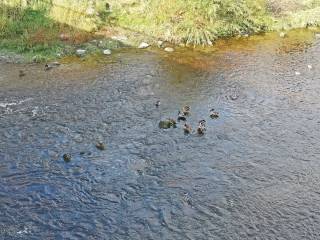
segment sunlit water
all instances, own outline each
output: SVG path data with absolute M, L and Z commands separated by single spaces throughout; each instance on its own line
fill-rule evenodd
M 275 34 L 220 42 L 213 49 L 202 51 L 177 51 L 171 54 L 156 50 L 129 50 L 116 53 L 110 58 L 76 62 L 66 60 L 61 67 L 45 72 L 42 65 L 24 65 L 0 63 L 0 239 L 218 239 L 320 239 L 320 41 L 316 40 L 312 32 L 299 31 L 290 33 L 288 38 L 281 39 Z M 178 109 L 187 104 L 191 106 L 192 112 L 188 121 L 194 128 L 200 119 L 207 119 L 207 131 L 204 136 L 184 135 L 181 124 L 175 129 L 161 130 L 158 126 L 159 121 L 168 117 L 176 117 Z M 211 120 L 208 113 L 212 107 L 221 113 L 219 119 Z M 97 141 L 106 142 L 106 151 L 101 151 L 94 147 Z M 63 153 L 70 153 L 73 159 L 66 164 L 62 157 Z M 25 69 L 26 77 L 19 78 L 19 69 Z M 154 106 L 157 100 L 161 101 L 160 109 Z

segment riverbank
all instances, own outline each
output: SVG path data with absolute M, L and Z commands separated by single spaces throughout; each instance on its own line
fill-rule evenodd
M 232 0 L 224 1 L 185 1 L 179 0 L 172 3 L 164 0 L 147 2 L 143 0 L 138 1 L 128 0 L 115 1 L 111 0 L 109 6 L 102 5 L 100 0 L 96 6 L 85 5 L 78 7 L 76 13 L 67 13 L 69 17 L 65 17 L 65 13 L 53 4 L 49 6 L 41 7 L 33 5 L 23 7 L 2 5 L 0 12 L 0 54 L 11 57 L 17 54 L 23 56 L 24 61 L 43 62 L 75 54 L 78 49 L 85 50 L 86 54 L 102 54 L 106 49 L 108 53 L 115 49 L 129 46 L 138 47 L 141 42 L 146 42 L 150 45 L 158 46 L 160 41 L 166 44 L 162 46 L 170 46 L 174 45 L 194 47 L 199 46 L 213 46 L 216 40 L 223 38 L 237 37 L 246 37 L 271 31 L 285 32 L 291 29 L 300 28 L 314 28 L 315 32 L 320 22 L 320 2 L 315 0 L 298 1 L 294 0 L 268 1 L 261 0 L 257 1 L 247 0 L 241 2 Z M 86 13 L 87 19 L 78 13 L 82 11 Z M 58 22 L 59 14 L 64 16 Z

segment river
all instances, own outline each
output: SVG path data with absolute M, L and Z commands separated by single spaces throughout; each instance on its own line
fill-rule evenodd
M 61 66 L 46 72 L 42 64 L 0 64 L 0 239 L 176 239 L 211 239 L 215 240 L 254 239 L 320 239 L 320 42 L 310 30 L 291 31 L 285 39 L 273 33 L 247 38 L 220 41 L 211 49 L 191 50 L 178 49 L 172 54 L 155 49 L 143 50 L 128 49 L 116 52 L 111 56 L 82 60 L 64 59 Z M 207 120 L 207 131 L 202 137 L 195 133 L 184 135 L 181 122 L 174 128 L 163 130 L 158 127 L 159 120 L 177 116 L 178 110 L 185 105 L 191 105 L 191 114 L 187 121 L 195 128 L 199 119 Z M 210 119 L 209 111 L 212 107 L 221 114 L 218 119 Z M 95 147 L 97 140 L 105 143 L 106 148 L 103 152 Z M 71 154 L 71 162 L 65 162 L 62 156 L 66 153 Z M 19 70 L 23 70 L 26 75 L 19 78 Z M 161 103 L 159 109 L 154 105 L 159 99 Z

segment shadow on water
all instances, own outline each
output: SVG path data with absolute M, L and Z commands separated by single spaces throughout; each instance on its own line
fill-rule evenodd
M 0 235 L 5 239 L 59 238 L 68 239 L 318 239 L 320 222 L 318 140 L 320 136 L 319 114 L 320 106 L 319 56 L 320 46 L 311 31 L 297 31 L 288 33 L 288 38 L 279 38 L 275 33 L 245 39 L 220 41 L 213 49 L 191 50 L 187 51 L 180 49 L 171 54 L 155 49 L 148 51 L 120 50 L 111 56 L 81 60 L 65 59 L 60 67 L 47 71 L 38 65 L 17 65 L 1 63 L 0 90 L 0 216 Z M 157 127 L 160 120 L 169 117 L 176 117 L 178 109 L 187 103 L 193 109 L 188 121 L 194 128 L 200 119 L 207 119 L 207 131 L 204 136 L 184 135 L 181 122 L 176 129 L 161 130 Z M 216 121 L 209 118 L 209 111 L 213 106 L 221 115 Z M 94 144 L 102 140 L 106 145 L 106 151 L 97 150 Z M 63 153 L 71 153 L 71 162 L 63 162 Z M 25 69 L 26 76 L 18 77 L 19 69 Z M 160 99 L 162 105 L 157 109 L 153 104 Z

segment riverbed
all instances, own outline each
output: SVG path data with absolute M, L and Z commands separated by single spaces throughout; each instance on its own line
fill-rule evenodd
M 82 59 L 72 58 L 61 60 L 62 65 L 46 72 L 42 64 L 14 64 L 0 61 L 0 239 L 218 239 L 320 239 L 320 61 L 320 42 L 310 30 L 291 31 L 285 39 L 274 33 L 246 38 L 219 41 L 211 49 L 177 49 L 173 54 L 154 48 L 144 50 L 130 49 L 120 50 L 109 56 Z M 182 122 L 177 124 L 177 128 L 159 129 L 159 120 L 177 117 L 178 110 L 185 105 L 191 105 L 191 114 L 187 120 L 195 130 L 199 119 L 207 120 L 207 132 L 202 136 L 195 133 L 184 135 Z M 219 112 L 219 119 L 211 119 L 208 112 L 212 108 Z M 94 146 L 99 141 L 106 145 L 103 152 Z M 65 162 L 62 156 L 66 153 L 71 155 L 71 161 Z M 24 70 L 25 76 L 19 77 L 19 70 Z M 158 100 L 162 101 L 160 107 L 154 106 Z

